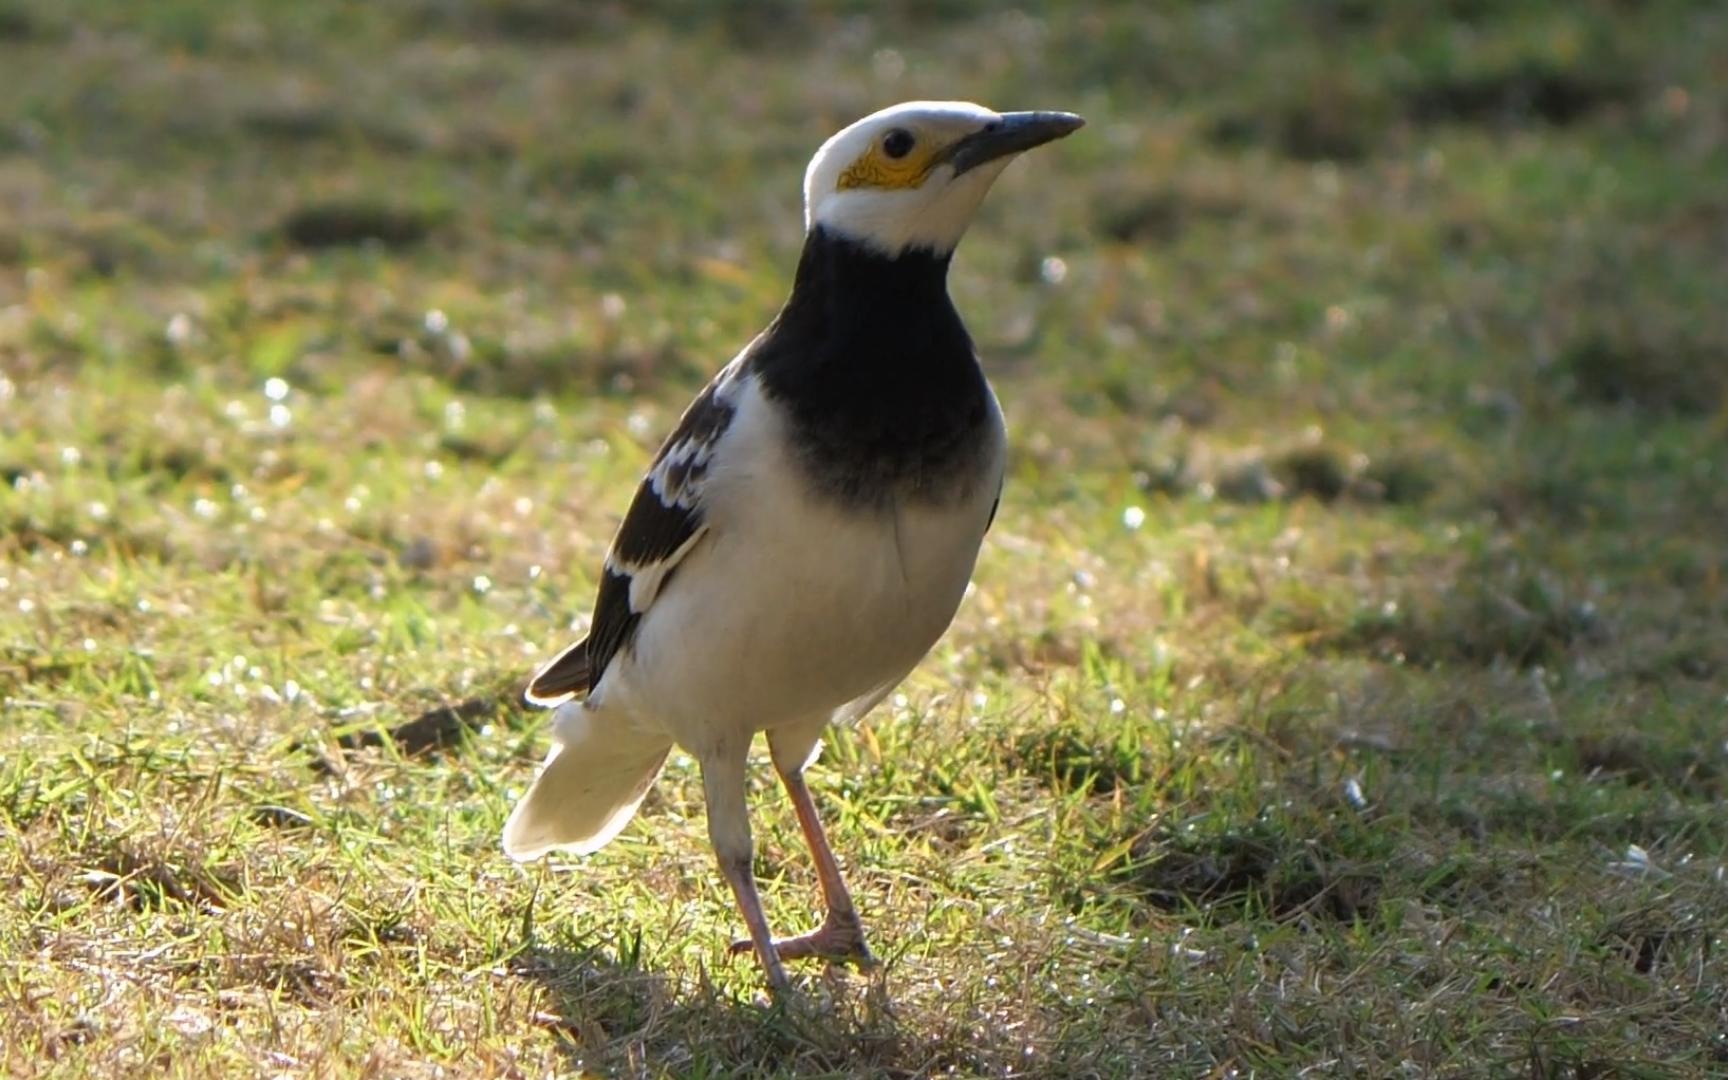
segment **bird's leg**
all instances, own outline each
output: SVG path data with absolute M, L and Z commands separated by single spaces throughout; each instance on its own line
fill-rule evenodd
M 781 767 L 777 761 L 777 769 L 790 797 L 802 831 L 815 863 L 826 908 L 826 917 L 818 929 L 796 937 L 776 940 L 773 944 L 781 960 L 790 960 L 817 957 L 835 960 L 849 960 L 863 967 L 874 966 L 876 962 L 867 945 L 862 924 L 834 855 L 804 776 L 803 762 L 792 768 Z M 737 941 L 731 946 L 735 953 L 750 948 L 751 942 Z
M 779 771 L 792 803 L 800 826 L 814 861 L 827 910 L 823 925 L 815 931 L 777 944 L 781 956 L 789 960 L 805 956 L 821 956 L 855 960 L 861 966 L 872 966 L 876 962 L 867 945 L 862 924 L 829 842 L 805 778 L 803 767 Z
M 754 850 L 745 796 L 745 754 L 741 752 L 702 759 L 702 764 L 709 834 L 721 871 L 731 888 L 750 935 L 745 947 L 753 946 L 772 989 L 777 994 L 790 989 L 790 984 L 770 932 L 754 878 L 753 863 Z

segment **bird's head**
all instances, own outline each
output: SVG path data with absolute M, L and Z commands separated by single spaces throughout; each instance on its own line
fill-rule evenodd
M 806 225 L 811 231 L 820 226 L 892 257 L 912 248 L 946 254 L 955 247 L 993 181 L 1017 154 L 1075 131 L 1085 122 L 1076 114 L 1048 111 L 999 113 L 969 102 L 920 102 L 901 103 L 863 118 L 830 137 L 813 158 L 805 176 Z

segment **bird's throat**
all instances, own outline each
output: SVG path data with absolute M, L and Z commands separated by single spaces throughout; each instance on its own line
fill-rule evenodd
M 939 478 L 951 478 L 974 447 L 991 414 L 989 391 L 965 328 L 948 295 L 945 279 L 952 254 L 913 248 L 891 257 L 819 225 L 808 234 L 790 299 L 749 358 L 769 394 L 785 406 L 812 458 L 808 463 L 820 486 L 833 489 L 840 497 L 868 501 L 925 489 Z

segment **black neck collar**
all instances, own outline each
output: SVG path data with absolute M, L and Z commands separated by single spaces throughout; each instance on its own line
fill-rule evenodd
M 819 224 L 807 234 L 791 294 L 778 321 L 852 338 L 862 327 L 885 315 L 902 316 L 910 312 L 953 312 L 945 281 L 953 253 L 937 254 L 929 249 L 913 248 L 891 256 Z
M 892 257 L 819 225 L 807 235 L 791 295 L 778 317 L 752 350 L 749 363 L 760 375 L 769 394 L 784 405 L 822 483 L 850 497 L 878 497 L 889 486 L 922 487 L 942 479 L 958 456 L 968 455 L 990 412 L 990 395 L 967 332 L 948 295 L 945 281 L 952 254 L 912 248 Z

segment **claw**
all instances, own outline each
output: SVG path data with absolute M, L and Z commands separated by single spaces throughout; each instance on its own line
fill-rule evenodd
M 837 963 L 850 963 L 862 970 L 869 970 L 879 966 L 879 962 L 869 949 L 860 922 L 855 918 L 848 920 L 830 915 L 819 929 L 798 936 L 774 940 L 772 944 L 777 955 L 783 961 L 818 958 Z M 732 956 L 752 952 L 753 943 L 748 938 L 732 941 L 728 951 Z

